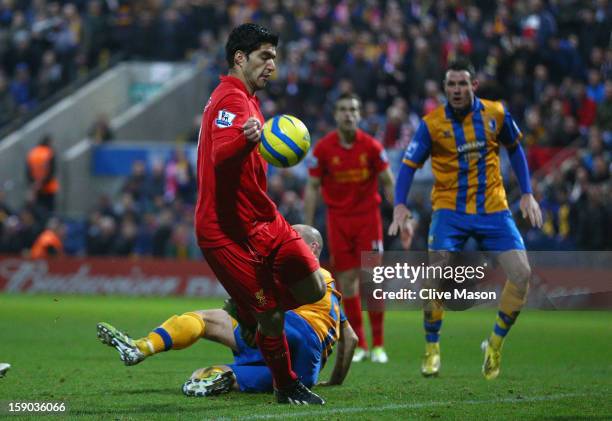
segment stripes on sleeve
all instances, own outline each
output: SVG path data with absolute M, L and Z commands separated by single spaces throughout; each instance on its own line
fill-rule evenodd
M 504 116 L 503 123 L 498 136 L 499 141 L 506 147 L 511 147 L 517 144 L 518 140 L 522 138 L 523 135 L 515 121 L 504 105 Z

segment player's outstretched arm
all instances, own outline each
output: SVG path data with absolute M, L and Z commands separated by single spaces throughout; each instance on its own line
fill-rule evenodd
M 346 377 L 350 368 L 354 352 L 359 339 L 347 320 L 341 323 L 341 331 L 339 340 L 337 346 L 337 354 L 334 367 L 329 381 L 320 383 L 320 385 L 341 385 Z
M 307 182 L 305 189 L 304 196 L 304 220 L 306 225 L 314 226 L 314 217 L 316 209 L 318 196 L 321 183 L 321 178 L 313 176 L 309 176 Z

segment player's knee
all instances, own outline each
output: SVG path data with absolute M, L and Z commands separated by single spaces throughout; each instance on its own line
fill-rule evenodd
M 193 312 L 201 317 L 203 321 L 207 324 L 220 324 L 227 318 L 228 312 L 222 309 L 212 309 L 208 310 L 200 310 Z
M 532 272 L 529 264 L 519 264 L 514 267 L 508 279 L 515 284 L 518 288 L 522 290 L 526 290 L 529 284 L 531 277 Z

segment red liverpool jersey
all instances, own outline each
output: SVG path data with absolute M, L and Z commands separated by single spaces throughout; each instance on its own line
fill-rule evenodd
M 242 81 L 232 76 L 221 76 L 221 83 L 213 92 L 204 110 L 201 125 L 198 148 L 198 197 L 195 213 L 195 228 L 199 245 L 206 248 L 223 246 L 233 242 L 243 241 L 263 223 L 274 220 L 277 212 L 275 205 L 266 193 L 267 185 L 266 178 L 267 164 L 258 152 L 257 144 L 247 141 L 242 128 L 249 117 L 256 117 L 263 126 L 264 120 L 256 95 L 250 95 Z
M 378 191 L 378 174 L 389 166 L 384 149 L 378 141 L 363 131 L 357 129 L 355 141 L 350 148 L 342 146 L 337 131 L 330 132 L 317 143 L 313 152 L 313 156 L 310 160 L 309 171 L 310 175 L 321 179 L 321 185 L 323 198 L 328 207 L 330 213 L 335 215 L 348 214 L 353 215 L 367 212 L 377 208 L 381 201 Z

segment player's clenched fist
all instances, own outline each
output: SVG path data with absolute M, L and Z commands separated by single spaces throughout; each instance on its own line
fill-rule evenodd
M 245 136 L 248 141 L 255 143 L 259 142 L 261 137 L 261 124 L 255 117 L 250 117 L 243 126 L 243 131 Z

